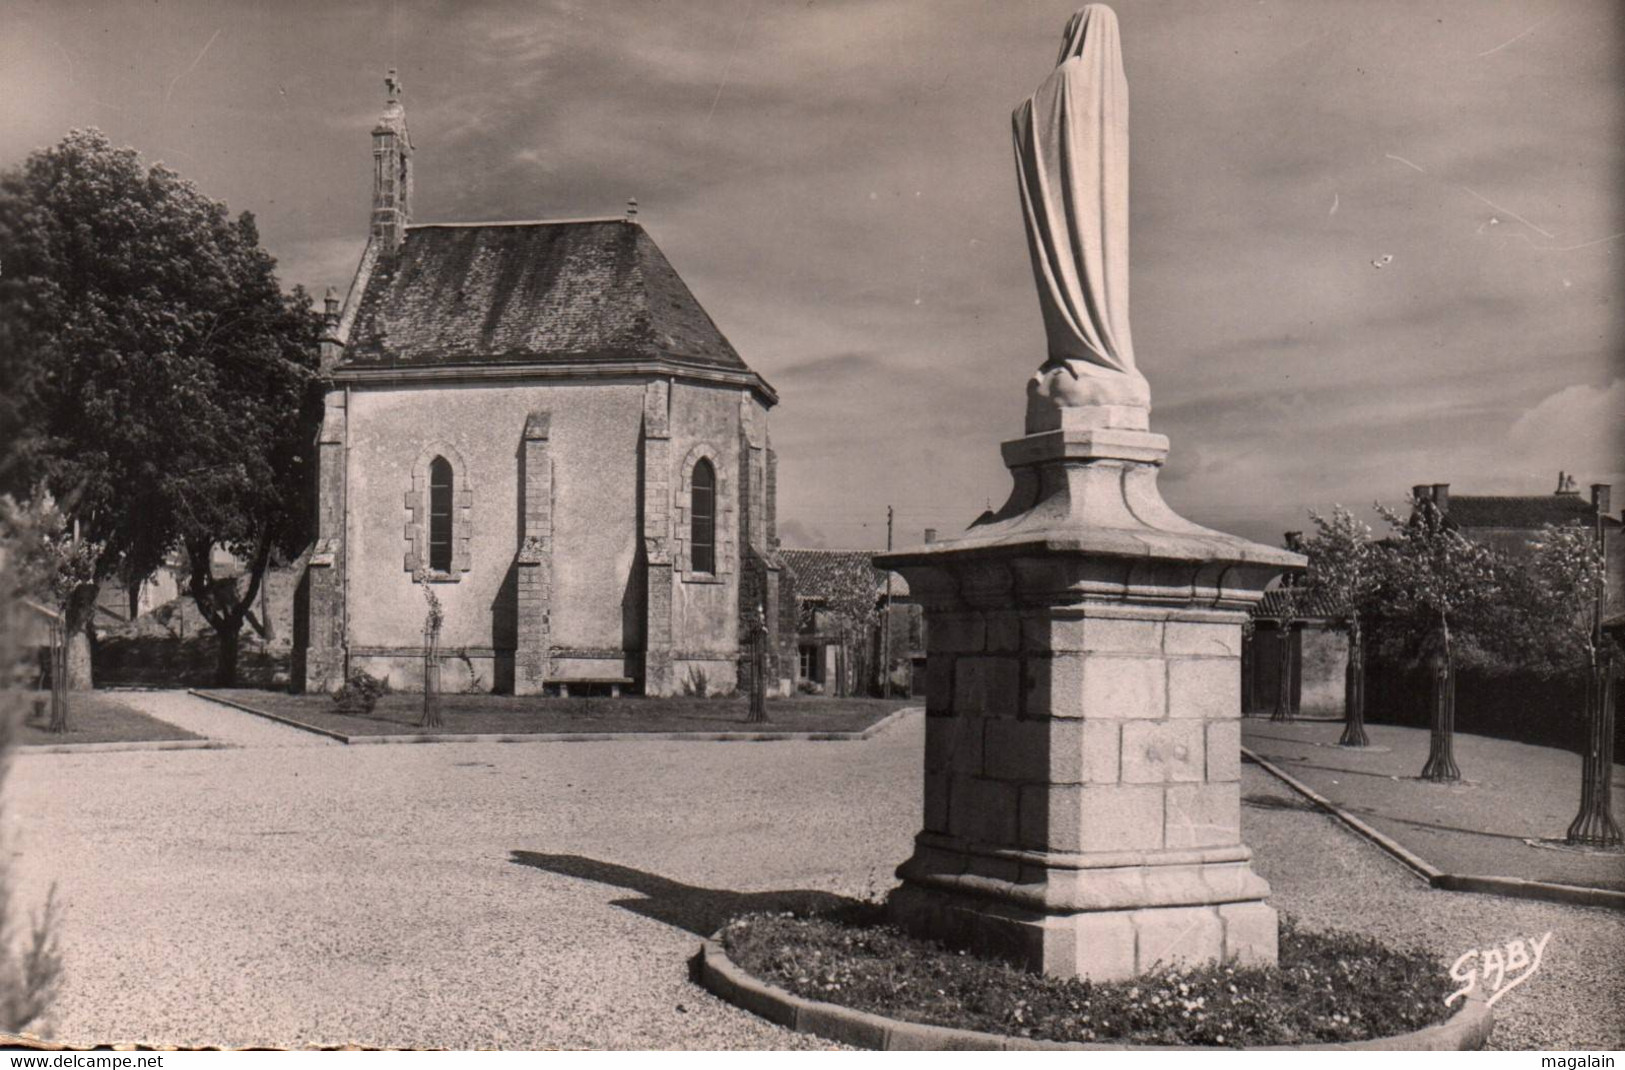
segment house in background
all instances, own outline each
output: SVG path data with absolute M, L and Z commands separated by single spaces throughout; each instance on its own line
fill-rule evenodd
M 1452 495 L 1449 484 L 1424 484 L 1413 487 L 1413 503 L 1432 502 L 1440 511 L 1448 524 L 1466 538 L 1516 558 L 1530 553 L 1530 542 L 1537 539 L 1544 525 L 1580 525 L 1596 531 L 1604 543 L 1607 566 L 1607 582 L 1609 613 L 1625 608 L 1625 539 L 1621 539 L 1622 518 L 1611 515 L 1611 485 L 1598 483 L 1589 485 L 1589 496 L 1581 496 L 1574 476 L 1560 471 L 1556 491 L 1549 495 L 1515 496 Z
M 1265 715 L 1274 713 L 1283 679 L 1289 689 L 1290 714 L 1342 715 L 1348 646 L 1346 635 L 1332 626 L 1338 610 L 1324 595 L 1310 595 L 1296 587 L 1284 586 L 1266 591 L 1264 597 L 1250 612 L 1250 627 L 1244 635 L 1242 663 L 1242 713 Z M 1289 646 L 1285 660 L 1281 646 Z
M 903 577 L 872 566 L 873 551 L 780 548 L 779 553 L 785 574 L 780 596 L 796 605 L 796 647 L 795 682 L 798 689 L 832 695 L 866 695 L 883 688 L 880 665 L 888 656 L 892 669 L 892 694 L 920 694 L 917 676 L 924 673 L 923 610 L 910 597 Z M 888 574 L 891 583 L 888 608 Z
M 1251 613 L 1251 626 L 1243 643 L 1242 696 L 1244 713 L 1273 714 L 1284 676 L 1293 714 L 1342 712 L 1347 651 L 1346 637 L 1329 625 L 1338 608 L 1286 584 L 1269 591 Z M 1412 487 L 1413 507 L 1427 501 L 1439 507 L 1448 525 L 1467 538 L 1514 558 L 1526 555 L 1545 525 L 1578 525 L 1596 531 L 1604 543 L 1607 566 L 1607 616 L 1618 616 L 1625 607 L 1625 538 L 1621 538 L 1622 518 L 1611 516 L 1611 486 L 1593 483 L 1583 498 L 1572 476 L 1559 472 L 1557 491 L 1548 495 L 1518 496 L 1451 495 L 1450 484 L 1422 484 Z M 1300 533 L 1290 531 L 1285 538 L 1289 548 Z M 1290 654 L 1283 661 L 1281 644 L 1290 645 Z

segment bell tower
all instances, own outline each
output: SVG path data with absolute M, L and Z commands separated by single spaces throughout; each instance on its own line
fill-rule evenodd
M 385 80 L 387 95 L 385 108 L 372 132 L 374 167 L 373 200 L 370 235 L 383 244 L 383 252 L 392 253 L 399 248 L 411 216 L 411 200 L 413 185 L 411 156 L 412 149 L 401 99 L 402 87 L 395 69 L 391 67 Z

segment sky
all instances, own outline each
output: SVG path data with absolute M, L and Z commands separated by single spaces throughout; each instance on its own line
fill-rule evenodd
M 1046 356 L 1010 149 L 1010 112 L 1050 71 L 1073 3 L 1048 0 L 535 0 L 507 3 L 0 0 L 0 169 L 78 127 L 95 126 L 256 218 L 285 284 L 345 290 L 365 241 L 370 197 L 370 127 L 383 106 L 385 69 L 398 66 L 416 155 L 415 222 L 505 220 L 618 214 L 636 196 L 643 223 L 741 354 L 781 395 L 770 426 L 780 461 L 779 530 L 786 546 L 881 548 L 892 505 L 898 546 L 918 542 L 927 526 L 955 533 L 1009 492 L 998 444 L 1022 434 L 1025 382 Z M 1313 509 L 1402 502 L 1414 483 L 1451 483 L 1454 493 L 1551 493 L 1561 469 L 1625 492 L 1625 317 L 1621 305 L 1625 228 L 1625 5 L 1602 0 L 1117 0 L 1131 103 L 1131 312 L 1137 361 L 1152 385 L 1152 428 L 1172 439 L 1161 487 L 1176 511 L 1209 526 L 1275 544 Z

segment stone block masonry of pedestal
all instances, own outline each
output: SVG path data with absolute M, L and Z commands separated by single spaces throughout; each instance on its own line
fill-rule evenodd
M 1276 916 L 1240 836 L 1239 667 L 1242 613 L 1238 610 L 1115 603 L 1005 609 L 927 608 L 928 655 L 924 825 L 913 857 L 901 867 L 894 908 L 903 923 L 1047 973 L 1115 980 L 1159 965 L 1225 959 L 1272 963 L 1276 955 Z

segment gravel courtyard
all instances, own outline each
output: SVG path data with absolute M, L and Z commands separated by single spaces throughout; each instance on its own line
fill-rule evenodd
M 61 1040 L 293 1045 L 325 1043 L 460 1047 L 770 1048 L 823 1046 L 721 1003 L 686 981 L 696 934 L 785 890 L 863 895 L 887 888 L 919 822 L 920 717 L 862 743 L 676 743 L 458 744 L 346 747 L 174 693 L 130 694 L 138 709 L 240 747 L 235 750 L 22 755 L 13 759 L 5 799 L 5 832 L 24 908 L 39 904 L 53 880 L 65 909 L 61 928 L 68 978 L 49 1029 Z M 1541 973 L 1498 1005 L 1497 1046 L 1621 1047 L 1625 1040 L 1616 1009 L 1625 1002 L 1625 918 L 1604 911 L 1429 891 L 1381 854 L 1249 766 L 1244 769 L 1244 829 L 1280 907 L 1315 925 L 1338 925 L 1425 944 L 1447 957 L 1554 930 Z

